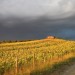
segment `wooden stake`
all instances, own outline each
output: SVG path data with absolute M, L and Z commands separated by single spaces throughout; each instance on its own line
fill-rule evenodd
M 35 61 L 35 53 L 33 53 L 33 67 L 34 69 Z
M 16 75 L 18 74 L 18 57 L 16 55 L 16 60 L 15 63 L 16 61 L 15 67 L 16 65 L 15 73 L 16 71 Z
M 43 51 L 43 60 L 45 64 L 45 53 Z

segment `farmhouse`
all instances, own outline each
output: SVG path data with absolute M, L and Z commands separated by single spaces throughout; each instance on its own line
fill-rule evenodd
M 47 36 L 46 40 L 47 39 L 55 39 L 55 36 Z

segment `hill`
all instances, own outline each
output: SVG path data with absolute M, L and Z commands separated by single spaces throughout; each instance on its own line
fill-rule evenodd
M 44 73 L 47 69 L 50 73 L 52 70 L 53 65 L 54 65 L 60 62 L 60 63 L 70 58 L 71 58 L 75 57 L 75 41 L 63 40 L 64 39 L 50 38 L 49 36 L 49 38 L 38 40 L 31 41 L 21 42 L 4 43 L 1 43 L 0 46 L 0 75 L 18 75 L 16 74 L 23 75 L 47 75 Z

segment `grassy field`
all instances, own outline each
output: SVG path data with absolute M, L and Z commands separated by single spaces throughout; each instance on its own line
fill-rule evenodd
M 60 63 L 70 58 L 75 57 L 75 41 L 71 41 L 59 39 L 55 38 L 56 39 L 44 39 L 25 42 L 19 42 L 5 43 L 1 43 L 0 46 L 0 75 L 45 75 L 43 74 L 47 75 L 44 73 L 42 72 L 45 72 L 47 70 L 49 70 L 49 72 L 53 71 L 51 70 L 54 65 L 60 62 Z

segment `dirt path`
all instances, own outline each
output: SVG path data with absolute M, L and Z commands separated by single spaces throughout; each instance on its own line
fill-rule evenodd
M 62 75 L 75 75 L 75 64 L 71 66 L 65 71 L 64 72 Z

